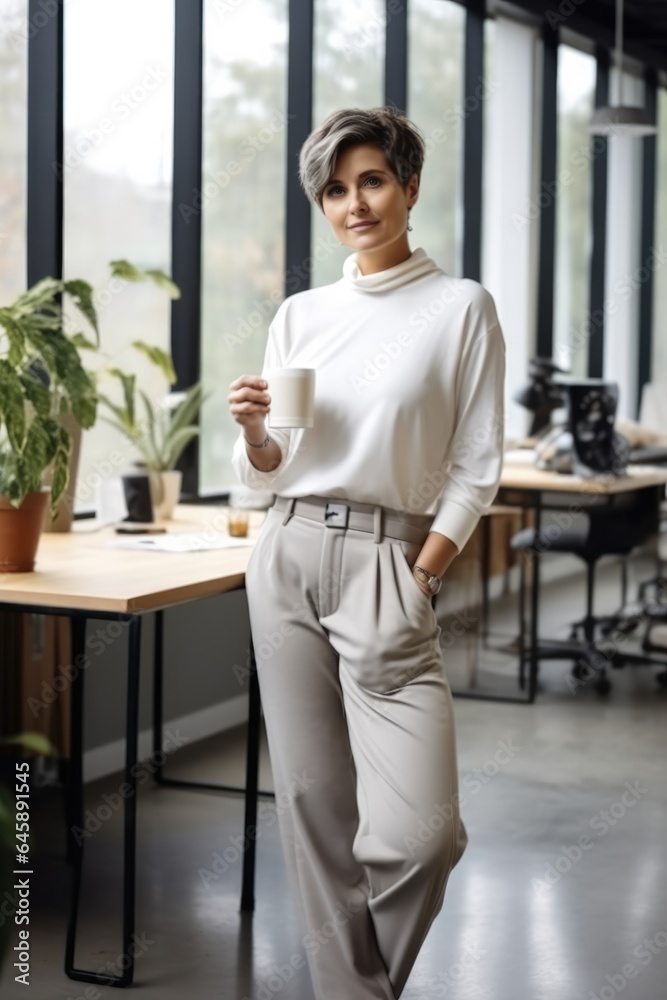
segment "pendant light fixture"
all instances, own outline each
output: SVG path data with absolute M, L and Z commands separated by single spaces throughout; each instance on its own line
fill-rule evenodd
M 617 88 L 619 100 L 618 104 L 596 108 L 587 131 L 594 135 L 608 136 L 613 135 L 644 136 L 656 135 L 657 127 L 651 123 L 644 107 L 623 104 L 624 79 L 623 68 L 623 0 L 616 0 L 616 22 L 615 63 L 618 82 Z

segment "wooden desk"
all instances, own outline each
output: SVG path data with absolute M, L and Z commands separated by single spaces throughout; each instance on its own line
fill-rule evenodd
M 72 624 L 72 661 L 66 672 L 71 684 L 71 752 L 66 794 L 68 860 L 72 863 L 72 891 L 66 941 L 65 970 L 70 978 L 102 985 L 127 986 L 132 982 L 134 961 L 131 948 L 135 916 L 136 796 L 140 646 L 142 614 L 156 612 L 154 664 L 153 753 L 162 750 L 162 684 L 163 608 L 244 587 L 246 565 L 267 512 L 250 512 L 249 546 L 186 553 L 155 552 L 110 547 L 111 541 L 122 538 L 110 528 L 98 528 L 93 520 L 77 521 L 71 534 L 48 533 L 41 536 L 34 573 L 6 574 L 0 578 L 0 609 L 30 613 L 66 615 Z M 94 971 L 74 968 L 74 959 L 84 840 L 74 832 L 83 828 L 83 678 L 90 661 L 86 655 L 86 626 L 89 618 L 128 623 L 128 651 L 126 733 L 124 814 L 122 951 L 128 963 L 121 976 L 100 975 Z M 221 791 L 245 791 L 246 805 L 245 830 L 256 827 L 260 703 L 250 637 L 250 702 L 246 783 L 245 789 L 214 786 Z M 227 531 L 222 506 L 182 505 L 175 509 L 173 521 L 165 522 L 169 532 L 194 532 L 205 538 Z M 241 909 L 254 909 L 254 838 L 248 838 L 249 847 L 244 854 Z M 155 778 L 163 784 L 197 784 L 166 780 L 159 766 Z
M 627 475 L 620 477 L 606 477 L 599 479 L 584 479 L 578 476 L 538 470 L 534 466 L 508 463 L 504 466 L 496 502 L 511 505 L 530 505 L 535 511 L 535 532 L 540 532 L 542 511 L 551 507 L 560 507 L 567 497 L 571 497 L 570 510 L 594 514 L 596 497 L 603 502 L 605 497 L 640 490 L 655 490 L 657 504 L 667 482 L 667 467 L 629 466 Z M 560 657 L 556 655 L 558 650 L 539 647 L 538 617 L 539 613 L 539 554 L 534 552 L 532 558 L 530 648 L 530 661 L 528 701 L 532 702 L 536 694 L 538 664 L 539 658 L 567 658 L 563 647 Z M 558 502 L 549 501 L 548 494 L 558 495 Z M 576 645 L 572 642 L 570 652 L 576 657 Z M 523 664 L 524 653 L 522 645 L 520 656 Z
M 540 470 L 533 466 L 520 464 L 513 465 L 508 463 L 503 468 L 500 484 L 500 491 L 512 489 L 543 493 L 547 492 L 576 493 L 584 495 L 599 494 L 614 494 L 667 484 L 667 467 L 630 466 L 627 475 L 622 477 L 610 477 L 592 480 L 573 475 Z
M 35 568 L 32 573 L 13 573 L 0 576 L 0 603 L 7 605 L 44 605 L 55 610 L 73 608 L 79 611 L 140 613 L 210 596 L 243 586 L 245 571 L 251 550 L 266 515 L 266 511 L 250 511 L 249 547 L 182 553 L 166 553 L 116 548 L 111 546 L 112 541 L 131 536 L 115 534 L 112 527 L 98 529 L 94 520 L 76 521 L 71 533 L 44 533 L 40 540 Z M 200 532 L 203 538 L 226 531 L 223 507 L 202 505 L 180 505 L 175 509 L 173 521 L 163 522 L 170 533 Z

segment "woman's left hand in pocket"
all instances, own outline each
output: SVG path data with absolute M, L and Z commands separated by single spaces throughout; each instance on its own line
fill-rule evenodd
M 430 600 L 433 596 L 427 584 L 425 579 L 421 573 L 416 572 L 412 570 L 414 580 L 425 595 Z

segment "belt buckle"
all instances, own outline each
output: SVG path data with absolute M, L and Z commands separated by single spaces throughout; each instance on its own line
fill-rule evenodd
M 327 503 L 324 516 L 326 527 L 338 527 L 347 528 L 349 513 L 350 508 L 347 504 L 339 503 Z

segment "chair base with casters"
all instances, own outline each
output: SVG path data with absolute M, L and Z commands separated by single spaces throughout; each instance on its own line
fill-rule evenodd
M 570 639 L 566 641 L 540 641 L 537 653 L 538 659 L 574 659 L 573 675 L 577 679 L 591 681 L 599 694 L 607 694 L 612 688 L 607 673 L 607 667 L 621 667 L 631 663 L 665 665 L 665 661 L 621 649 L 622 642 L 610 641 L 609 636 L 613 633 L 620 638 L 629 635 L 637 626 L 634 616 L 625 614 L 622 608 L 612 615 L 596 616 L 594 610 L 595 573 L 598 560 L 607 554 L 626 558 L 636 546 L 645 542 L 657 530 L 658 506 L 654 491 L 646 490 L 630 494 L 617 494 L 607 499 L 606 506 L 582 516 L 582 522 L 556 531 L 548 528 L 529 528 L 515 534 L 510 543 L 513 549 L 530 553 L 534 559 L 547 552 L 558 552 L 576 555 L 586 564 L 586 613 L 580 621 L 573 623 Z M 526 663 L 532 652 L 523 650 L 520 660 L 520 686 L 524 687 Z M 522 586 L 520 604 L 520 621 L 524 622 L 524 590 Z M 602 634 L 603 642 L 596 637 L 596 629 Z M 628 581 L 624 575 L 624 587 Z

